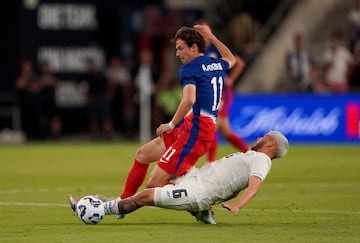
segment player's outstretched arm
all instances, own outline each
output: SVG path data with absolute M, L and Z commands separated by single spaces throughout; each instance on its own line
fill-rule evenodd
M 216 48 L 219 52 L 223 59 L 229 63 L 230 68 L 231 68 L 235 65 L 236 61 L 235 57 L 225 44 L 224 44 L 213 34 L 208 25 L 195 25 L 194 27 L 204 38 L 209 40 L 210 42 L 214 44 Z
M 170 123 L 162 124 L 157 128 L 156 132 L 157 136 L 162 136 L 164 132 L 174 128 L 174 127 L 181 122 L 181 121 L 191 109 L 196 100 L 196 86 L 192 84 L 187 84 L 183 89 L 183 91 L 182 98 L 174 115 L 171 121 L 171 126 L 175 126 L 170 128 Z
M 243 59 L 239 56 L 236 55 L 235 58 L 236 58 L 236 62 L 234 66 L 230 71 L 230 72 L 225 78 L 225 84 L 230 87 L 232 87 L 236 80 L 244 69 L 245 65 L 245 63 Z
M 255 176 L 250 176 L 248 186 L 241 195 L 239 199 L 234 203 L 222 203 L 222 206 L 230 211 L 235 215 L 237 215 L 239 210 L 249 203 L 255 196 L 259 190 L 260 187 L 262 183 L 262 181 L 259 177 Z

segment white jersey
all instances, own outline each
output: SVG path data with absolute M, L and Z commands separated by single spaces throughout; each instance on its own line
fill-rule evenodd
M 217 204 L 227 199 L 236 192 L 239 192 L 247 187 L 250 176 L 258 176 L 263 182 L 271 168 L 271 160 L 266 154 L 250 150 L 245 153 L 235 153 L 216 161 L 208 164 L 198 169 L 194 168 L 183 176 L 177 178 L 173 181 L 175 185 L 167 185 L 161 188 L 155 188 L 154 199 L 155 206 L 181 210 L 203 210 L 208 209 L 210 205 Z

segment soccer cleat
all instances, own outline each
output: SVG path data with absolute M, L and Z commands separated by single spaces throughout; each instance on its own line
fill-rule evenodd
M 70 194 L 68 197 L 68 201 L 71 208 L 75 213 L 76 211 L 76 205 L 78 201 L 78 199 L 77 199 L 72 195 Z
M 126 215 L 127 214 L 122 214 L 118 213 L 120 214 L 115 214 L 116 219 L 123 219 Z
M 211 212 L 210 209 L 206 209 L 208 210 L 204 210 L 199 212 L 195 215 L 194 216 L 196 217 L 197 221 L 200 221 L 206 224 L 217 224 L 214 218 L 213 217 Z

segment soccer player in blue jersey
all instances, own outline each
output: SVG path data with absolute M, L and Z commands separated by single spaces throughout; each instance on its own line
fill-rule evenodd
M 238 55 L 236 55 L 234 51 L 231 50 L 236 59 L 236 63 L 232 69 L 228 71 L 225 77 L 224 82 L 224 87 L 221 101 L 218 113 L 217 129 L 224 138 L 234 146 L 245 153 L 249 148 L 248 144 L 238 135 L 232 130 L 229 119 L 229 111 L 233 102 L 233 86 L 236 80 L 243 70 L 245 66 L 244 60 Z M 206 46 L 206 50 L 205 55 L 215 58 L 220 58 L 221 55 L 214 44 L 209 41 L 205 39 Z M 208 162 L 216 160 L 216 155 L 218 144 L 218 142 L 215 134 L 214 141 L 208 152 L 207 156 Z M 196 22 L 200 24 L 209 26 L 209 24 L 204 18 Z
M 211 31 L 207 25 L 196 25 L 192 28 L 188 27 L 181 27 L 177 32 L 173 40 L 176 50 L 176 55 L 180 60 L 184 64 L 179 71 L 179 80 L 182 86 L 183 91 L 182 98 L 174 115 L 170 122 L 159 126 L 156 131 L 157 137 L 140 147 L 137 151 L 133 165 L 127 177 L 123 192 L 119 198 L 126 198 L 135 194 L 144 181 L 146 176 L 149 164 L 157 160 L 157 162 L 149 176 L 146 186 L 149 187 L 164 186 L 174 176 L 183 175 L 195 164 L 199 157 L 205 154 L 213 142 L 218 110 L 221 98 L 225 74 L 235 63 L 235 58 L 231 52 Z M 205 51 L 205 38 L 215 45 L 221 55 L 221 59 L 215 59 L 204 55 Z

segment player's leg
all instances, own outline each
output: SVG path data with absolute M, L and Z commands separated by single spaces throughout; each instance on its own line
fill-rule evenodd
M 206 153 L 211 145 L 211 141 L 189 140 L 188 136 L 184 135 L 179 137 L 171 144 L 165 147 L 166 149 L 153 169 L 149 177 L 146 187 L 157 187 L 166 185 L 170 179 L 174 176 L 178 176 L 183 175 L 195 164 L 200 157 Z
M 154 190 L 153 188 L 149 188 L 139 192 L 132 196 L 124 199 L 116 199 L 104 202 L 104 206 L 105 214 L 109 215 L 110 214 L 124 215 L 132 212 L 144 206 L 153 206 L 154 204 Z
M 149 176 L 149 178 L 146 184 L 146 187 L 151 188 L 156 187 L 160 187 L 166 185 L 173 176 L 157 165 L 155 165 Z
M 199 198 L 198 195 L 205 195 L 199 191 L 201 190 L 198 184 L 197 177 L 191 175 L 188 177 L 189 174 L 196 173 L 196 170 L 192 170 L 186 175 L 184 177 L 178 178 L 174 185 L 170 184 L 160 188 L 159 187 L 154 189 L 153 200 L 156 207 L 179 210 L 184 210 L 188 211 L 191 215 L 195 217 L 197 221 L 200 221 L 206 224 L 216 224 L 216 221 L 211 213 L 210 209 L 199 211 L 199 205 L 207 207 L 208 205 L 208 199 L 206 196 L 203 198 Z
M 217 149 L 218 145 L 218 142 L 216 134 L 214 134 L 214 138 L 213 142 L 212 142 L 208 152 L 207 155 L 207 161 L 210 162 L 214 161 L 216 158 Z
M 248 145 L 245 141 L 234 132 L 232 131 L 228 117 L 220 117 L 219 116 L 217 126 L 218 124 L 218 129 L 223 137 L 228 141 L 234 146 L 244 152 L 245 152 L 249 150 L 249 146 Z
M 132 168 L 128 174 L 123 191 L 119 198 L 126 198 L 131 196 L 135 194 L 139 187 L 141 186 L 145 179 L 149 165 L 152 162 L 159 160 L 165 148 L 163 141 L 161 138 L 158 137 L 145 144 L 137 150 L 136 156 Z
M 207 153 L 213 141 L 194 140 L 190 140 L 185 136 L 178 138 L 172 145 L 168 147 L 161 157 L 157 164 L 154 168 L 149 178 L 147 185 L 149 187 L 164 186 L 173 177 L 181 176 L 187 173 L 196 163 L 200 157 Z

